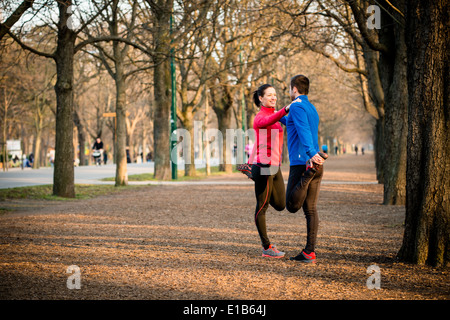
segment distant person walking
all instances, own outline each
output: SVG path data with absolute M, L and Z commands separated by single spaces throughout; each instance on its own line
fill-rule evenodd
M 101 157 L 103 152 L 103 142 L 102 142 L 100 137 L 98 137 L 95 142 L 92 148 L 93 150 L 92 154 L 96 165 L 100 165 L 102 160 L 101 161 Z
M 308 101 L 309 85 L 309 79 L 302 75 L 298 75 L 291 78 L 290 89 L 290 95 L 293 102 L 290 107 L 289 111 L 289 116 L 283 118 L 280 122 L 285 123 L 287 130 L 288 149 L 290 162 L 290 168 L 286 196 L 286 207 L 289 212 L 294 213 L 303 208 L 306 220 L 307 238 L 306 245 L 297 256 L 289 258 L 293 261 L 310 262 L 314 263 L 316 259 L 315 249 L 319 223 L 317 204 L 320 186 L 323 174 L 323 165 L 324 161 L 328 156 L 320 151 L 318 141 L 318 136 L 319 116 L 315 107 Z
M 106 166 L 108 159 L 108 154 L 106 150 L 104 148 L 103 155 L 103 161 Z
M 249 139 L 249 141 L 247 145 L 245 147 L 246 159 L 248 160 L 253 149 L 254 144 L 253 143 L 251 139 Z

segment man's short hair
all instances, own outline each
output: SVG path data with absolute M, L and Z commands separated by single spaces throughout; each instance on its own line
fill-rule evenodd
M 291 78 L 291 88 L 297 88 L 299 94 L 303 94 L 307 95 L 309 92 L 309 80 L 306 76 L 302 75 L 297 75 Z

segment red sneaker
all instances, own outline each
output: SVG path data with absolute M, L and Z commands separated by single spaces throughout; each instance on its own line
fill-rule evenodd
M 296 261 L 308 263 L 316 263 L 316 257 L 315 252 L 310 252 L 312 253 L 308 254 L 303 250 L 302 251 L 299 255 L 290 258 L 291 261 Z
M 319 167 L 319 165 L 315 163 L 310 159 L 306 162 L 306 171 L 310 169 L 313 169 L 314 173 Z M 328 157 L 328 154 L 322 152 L 318 152 L 318 153 L 325 161 Z
M 316 164 L 313 162 L 312 161 L 310 158 L 308 161 L 307 159 L 306 166 L 306 171 L 311 170 L 315 173 L 316 171 Z

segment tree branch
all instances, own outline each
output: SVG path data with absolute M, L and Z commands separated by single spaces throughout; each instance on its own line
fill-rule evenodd
M 302 40 L 307 47 L 312 51 L 320 54 L 327 58 L 336 64 L 336 66 L 340 68 L 342 70 L 349 73 L 357 73 L 366 76 L 368 75 L 367 71 L 363 69 L 356 67 L 352 67 L 354 68 L 344 66 L 341 62 L 336 59 L 336 58 L 322 50 L 317 49 L 311 46 L 302 39 Z
M 362 36 L 371 49 L 385 53 L 389 53 L 388 47 L 376 41 L 372 35 L 370 35 L 366 25 L 366 20 L 364 15 L 354 0 L 345 0 L 349 5 L 352 11 L 359 30 Z
M 55 59 L 55 55 L 54 53 L 52 54 L 44 52 L 42 52 L 36 49 L 29 46 L 24 43 L 16 36 L 9 30 L 7 30 L 8 35 L 11 36 L 12 39 L 22 47 L 22 49 L 27 50 L 33 53 L 43 57 Z
M 355 31 L 352 27 L 350 23 L 347 23 L 344 21 L 337 15 L 332 12 L 328 9 L 324 7 L 322 3 L 319 0 L 318 3 L 322 10 L 323 10 L 327 13 L 326 14 L 320 13 L 317 14 L 327 16 L 332 18 L 350 35 L 357 43 L 361 45 L 363 44 L 363 40 Z
M 123 38 L 118 36 L 101 36 L 103 37 L 91 38 L 83 41 L 76 45 L 74 49 L 74 53 L 75 53 L 87 45 L 96 43 L 101 42 L 117 41 L 125 43 L 135 48 L 140 50 L 150 56 L 153 54 L 148 49 L 133 42 L 128 39 Z
M 0 40 L 5 36 L 3 35 L 7 34 L 10 29 L 21 17 L 25 12 L 27 10 L 32 7 L 34 0 L 24 0 L 19 6 L 4 23 L 0 23 Z
M 102 8 L 98 9 L 97 13 L 93 15 L 93 16 L 83 23 L 83 25 L 79 27 L 77 31 L 76 30 L 76 34 L 78 34 L 83 30 L 93 21 L 100 15 L 102 14 L 105 9 L 109 6 L 112 1 L 113 0 L 111 0 L 107 2 Z

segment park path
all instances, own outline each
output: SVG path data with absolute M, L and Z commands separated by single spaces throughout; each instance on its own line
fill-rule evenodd
M 0 171 L 0 189 L 53 184 L 53 167 L 43 167 L 39 169 L 24 168 L 26 169 L 15 168 L 11 168 L 7 171 Z M 130 181 L 129 185 L 192 185 L 190 184 L 198 185 L 202 184 L 207 185 L 217 185 L 221 184 L 234 185 L 252 185 L 253 181 L 246 179 L 242 179 L 241 174 L 234 174 L 222 176 L 212 176 L 207 179 L 198 180 L 172 181 Z M 103 181 L 104 178 L 110 178 L 115 176 L 116 168 L 114 164 L 97 166 L 87 166 L 75 167 L 74 172 L 75 184 L 105 184 L 114 185 L 115 181 Z M 359 175 L 345 176 L 344 172 L 333 171 L 327 172 L 324 183 L 327 184 L 339 183 L 350 184 L 354 183 L 363 184 L 367 184 L 376 183 L 375 178 L 370 170 L 374 168 L 359 168 Z M 127 165 L 127 171 L 129 175 L 148 173 L 152 174 L 154 169 L 154 162 L 145 162 L 143 163 L 132 163 Z M 283 172 L 286 178 L 288 175 L 288 167 L 283 165 Z M 204 168 L 204 164 L 199 167 Z M 351 181 L 356 179 L 358 181 Z
M 261 249 L 253 218 L 255 202 L 252 184 L 189 184 L 143 186 L 88 200 L 48 201 L 20 200 L 0 203 L 0 206 L 17 209 L 0 215 L 0 299 L 151 299 L 155 300 L 192 299 L 260 299 L 264 300 L 321 299 L 449 299 L 449 269 L 437 269 L 396 262 L 395 256 L 401 245 L 405 208 L 401 206 L 381 206 L 383 187 L 376 183 L 373 155 L 362 156 L 348 155 L 333 157 L 327 160 L 319 204 L 320 222 L 317 251 L 318 261 L 315 266 L 300 265 L 286 259 L 269 260 L 261 257 Z M 271 208 L 267 212 L 268 233 L 272 241 L 289 256 L 296 255 L 305 242 L 305 220 L 302 213 L 292 214 L 286 211 L 278 212 Z M 367 289 L 367 268 L 373 265 L 380 267 L 381 289 Z M 67 288 L 68 270 L 72 265 L 80 269 L 81 288 L 77 290 Z M 205 181 L 246 181 L 246 177 L 239 173 L 210 178 Z M 283 175 L 287 181 L 288 168 L 283 167 Z
M 15 168 L 11 168 L 7 171 L 0 171 L 0 189 L 50 184 L 53 183 L 53 167 L 43 167 L 38 169 L 24 168 L 25 169 Z M 103 178 L 115 177 L 116 167 L 114 164 L 106 164 L 108 165 L 94 166 L 83 166 L 74 168 L 74 178 L 76 184 L 114 184 L 114 181 L 102 181 Z M 152 162 L 146 162 L 144 163 L 135 163 L 127 165 L 127 170 L 129 175 L 147 173 L 153 173 L 154 163 Z

